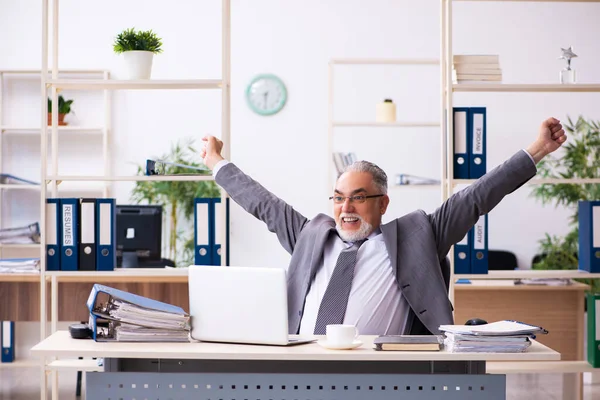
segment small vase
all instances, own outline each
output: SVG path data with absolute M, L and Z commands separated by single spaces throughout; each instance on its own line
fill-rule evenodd
M 153 53 L 149 51 L 127 51 L 123 53 L 123 54 L 127 70 L 128 78 L 133 80 L 138 79 L 150 79 L 153 57 Z
M 65 122 L 64 121 L 66 114 L 62 113 L 59 113 L 58 116 L 58 125 L 61 126 L 65 126 L 68 124 Z M 48 125 L 51 126 L 52 124 L 52 113 L 48 113 Z

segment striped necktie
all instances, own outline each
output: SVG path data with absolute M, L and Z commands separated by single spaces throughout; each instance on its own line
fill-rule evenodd
M 321 302 L 316 321 L 314 334 L 326 334 L 326 326 L 330 324 L 339 324 L 343 323 L 353 279 L 358 249 L 367 239 L 357 241 L 351 246 L 341 251 L 332 275 L 329 282 Z

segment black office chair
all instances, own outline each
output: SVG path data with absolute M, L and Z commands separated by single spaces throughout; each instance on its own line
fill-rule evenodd
M 488 250 L 488 270 L 513 270 L 518 268 L 518 264 L 516 256 L 513 252 L 500 250 Z

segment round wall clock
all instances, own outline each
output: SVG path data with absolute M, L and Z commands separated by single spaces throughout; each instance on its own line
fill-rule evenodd
M 273 115 L 280 111 L 285 105 L 287 98 L 287 91 L 283 82 L 277 76 L 270 74 L 261 74 L 252 79 L 248 85 L 246 91 L 246 99 L 249 106 L 253 111 L 260 115 Z

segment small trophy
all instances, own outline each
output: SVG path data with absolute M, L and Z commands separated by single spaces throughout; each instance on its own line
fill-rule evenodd
M 562 54 L 558 59 L 567 59 L 567 67 L 560 71 L 560 84 L 572 84 L 576 83 L 576 71 L 571 68 L 571 59 L 578 56 L 572 51 L 572 45 L 567 49 L 561 48 Z

